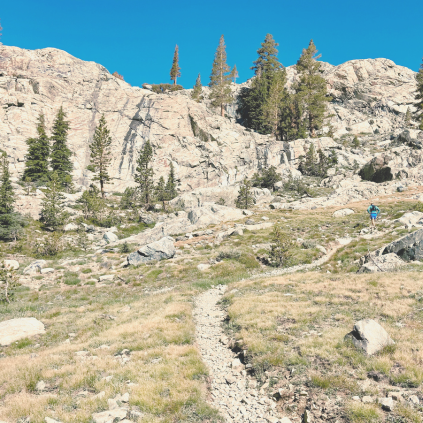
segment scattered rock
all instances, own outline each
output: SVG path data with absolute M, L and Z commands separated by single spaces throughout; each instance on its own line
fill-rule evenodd
M 169 237 L 164 237 L 158 241 L 148 244 L 140 248 L 137 252 L 130 254 L 127 258 L 128 264 L 133 265 L 137 265 L 148 262 L 148 261 L 168 259 L 174 257 L 176 251 L 173 238 Z
M 9 345 L 13 342 L 29 337 L 45 333 L 45 328 L 43 323 L 39 321 L 35 318 L 31 317 L 32 318 L 20 318 L 8 320 L 0 322 L 0 345 L 5 346 Z
M 63 229 L 65 232 L 72 231 L 77 231 L 79 228 L 80 227 L 76 224 L 71 222 L 71 223 L 66 224 L 63 228 Z
M 197 267 L 198 270 L 203 271 L 204 271 L 210 268 L 210 265 L 208 264 L 199 264 Z
M 413 403 L 414 405 L 418 405 L 420 404 L 419 397 L 418 399 L 417 395 L 411 395 L 409 398 L 409 402 Z
M 354 210 L 347 208 L 343 209 L 341 209 L 334 212 L 332 216 L 335 217 L 343 217 L 348 215 L 356 213 L 354 211 Z
M 367 403 L 369 404 L 374 402 L 374 399 L 370 396 L 363 396 L 362 401 L 363 403 Z
M 93 414 L 92 417 L 95 423 L 116 423 L 126 418 L 129 411 L 125 408 L 118 408 L 113 410 L 109 410 L 102 412 Z
M 108 244 L 111 243 L 115 242 L 119 240 L 118 236 L 114 233 L 109 231 L 109 232 L 104 233 L 103 238 Z
M 19 265 L 18 261 L 14 260 L 4 260 L 4 262 L 3 262 L 6 269 L 11 270 L 17 270 L 19 269 Z
M 47 264 L 46 260 L 36 260 L 30 264 L 23 270 L 23 274 L 26 275 L 34 275 L 40 273 L 42 268 L 43 269 L 46 265 Z
M 45 423 L 61 423 L 60 421 L 47 417 L 45 417 Z
M 36 386 L 35 387 L 36 390 L 39 391 L 44 391 L 46 388 L 46 384 L 45 382 L 41 380 L 42 381 L 37 382 Z
M 357 273 L 369 273 L 382 272 L 386 272 L 394 270 L 399 267 L 407 264 L 402 260 L 394 253 L 390 253 L 381 256 L 373 257 L 366 263 L 361 266 Z
M 358 321 L 354 326 L 353 331 L 346 335 L 345 339 L 351 339 L 355 346 L 361 349 L 368 355 L 374 354 L 387 346 L 395 344 L 383 327 L 379 325 L 376 321 L 369 319 Z
M 386 397 L 388 398 L 378 398 L 378 402 L 381 406 L 383 410 L 388 411 L 392 411 L 394 407 L 394 402 L 392 398 L 390 397 Z
M 115 277 L 116 276 L 111 274 L 109 275 L 104 275 L 99 277 L 99 281 L 102 282 L 113 281 Z
M 44 268 L 42 269 L 41 270 L 41 274 L 45 274 L 54 273 L 55 269 L 53 268 Z

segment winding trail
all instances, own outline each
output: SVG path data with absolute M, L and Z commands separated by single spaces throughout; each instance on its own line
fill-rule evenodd
M 220 285 L 199 295 L 195 300 L 194 318 L 196 325 L 196 338 L 203 360 L 208 367 L 211 379 L 211 404 L 222 413 L 227 422 L 258 423 L 275 423 L 280 421 L 275 412 L 276 402 L 259 392 L 255 387 L 255 380 L 248 376 L 245 367 L 237 357 L 226 345 L 228 341 L 222 330 L 222 323 L 226 315 L 218 304 L 227 287 Z
M 193 314 L 196 327 L 196 341 L 203 360 L 208 367 L 211 380 L 211 405 L 218 409 L 229 423 L 237 422 L 248 423 L 275 423 L 280 422 L 285 423 L 292 422 L 287 418 L 277 417 L 276 402 L 270 398 L 263 392 L 256 389 L 256 381 L 247 374 L 245 367 L 234 352 L 227 345 L 229 340 L 223 332 L 222 323 L 226 315 L 218 303 L 226 291 L 226 286 L 219 285 L 195 297 L 195 306 Z M 284 269 L 280 269 L 250 277 L 251 279 L 275 276 L 302 270 L 309 270 L 326 262 L 344 245 L 337 245 L 321 258 L 309 264 L 299 265 Z M 368 238 L 381 235 L 377 234 Z

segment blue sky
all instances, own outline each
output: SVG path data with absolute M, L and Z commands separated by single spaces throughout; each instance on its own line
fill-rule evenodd
M 391 0 L 321 1 L 231 1 L 217 0 L 207 2 L 158 0 L 154 1 L 64 0 L 20 0 L 0 2 L 0 17 L 3 28 L 2 44 L 31 49 L 53 47 L 64 50 L 81 59 L 95 61 L 102 64 L 111 72 L 118 71 L 132 86 L 144 83 L 167 83 L 175 45 L 179 45 L 182 77 L 177 81 L 187 88 L 192 87 L 200 71 L 203 85 L 208 83 L 214 54 L 221 34 L 225 35 L 229 66 L 237 65 L 240 77 L 237 82 L 243 82 L 252 76 L 251 65 L 257 56 L 256 52 L 267 33 L 271 33 L 279 44 L 279 58 L 285 66 L 293 65 L 312 37 L 323 60 L 336 65 L 348 60 L 384 57 L 417 71 L 422 61 L 423 51 L 423 37 L 421 22 L 423 14 L 423 0 L 396 2 Z

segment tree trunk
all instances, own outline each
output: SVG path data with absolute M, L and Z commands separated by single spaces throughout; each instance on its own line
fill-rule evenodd
M 221 107 L 221 116 L 224 117 L 224 105 L 222 102 Z
M 101 194 L 102 198 L 105 198 L 104 190 L 103 189 L 104 182 L 101 178 L 100 181 L 100 186 Z

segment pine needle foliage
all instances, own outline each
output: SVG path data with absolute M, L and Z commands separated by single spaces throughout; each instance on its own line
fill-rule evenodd
M 199 103 L 203 100 L 202 89 L 201 78 L 200 74 L 198 74 L 195 85 L 194 84 L 193 90 L 191 94 L 191 98 L 197 102 Z
M 51 164 L 52 172 L 56 172 L 59 183 L 62 187 L 70 190 L 72 186 L 72 175 L 73 165 L 71 161 L 72 153 L 67 144 L 67 136 L 69 128 L 69 123 L 65 120 L 66 115 L 61 106 L 55 119 L 51 138 L 53 142 L 51 150 Z
M 176 179 L 174 166 L 172 162 L 170 162 L 170 168 L 168 178 L 165 189 L 168 195 L 169 199 L 170 200 L 178 196 L 177 187 L 177 181 Z
M 25 167 L 22 179 L 23 180 L 31 181 L 35 183 L 46 183 L 49 179 L 49 166 L 50 142 L 46 132 L 45 119 L 44 114 L 40 114 L 38 120 L 37 128 L 38 138 L 30 138 L 26 140 L 28 147 L 28 151 L 26 155 Z
M 252 186 L 257 187 L 270 189 L 275 190 L 275 184 L 282 180 L 282 176 L 277 172 L 275 166 L 271 166 L 266 168 L 261 169 L 258 173 L 255 173 L 252 179 Z
M 63 225 L 69 214 L 64 211 L 64 202 L 65 198 L 61 192 L 63 188 L 61 181 L 57 172 L 52 172 L 51 179 L 41 206 L 40 221 L 43 223 L 44 227 L 55 231 Z
M 218 47 L 216 51 L 213 63 L 209 86 L 212 89 L 209 97 L 214 107 L 220 107 L 221 116 L 224 116 L 224 109 L 225 105 L 233 100 L 232 92 L 230 87 L 231 79 L 231 70 L 227 63 L 227 57 L 224 36 L 221 35 Z
M 316 132 L 322 129 L 327 111 L 327 104 L 331 99 L 327 94 L 327 87 L 325 79 L 321 75 L 321 63 L 317 60 L 322 56 L 317 54 L 317 50 L 312 39 L 307 49 L 303 49 L 302 55 L 297 62 L 296 69 L 299 75 L 299 80 L 295 87 L 298 100 L 301 105 L 305 120 L 305 125 L 311 137 L 316 137 Z
M 251 181 L 249 181 L 246 177 L 241 184 L 240 186 L 239 193 L 235 203 L 237 208 L 246 209 L 251 208 L 254 204 L 254 199 L 253 194 L 251 189 L 252 185 Z
M 137 160 L 137 164 L 135 177 L 135 181 L 138 185 L 138 189 L 140 194 L 141 201 L 148 207 L 154 193 L 154 185 L 153 178 L 154 174 L 153 170 L 150 166 L 151 161 L 153 157 L 153 150 L 151 144 L 149 140 L 147 140 L 144 145 Z
M 170 72 L 170 78 L 173 82 L 173 85 L 177 85 L 177 78 L 181 76 L 181 74 L 179 64 L 179 48 L 176 44 L 175 48 L 173 60 L 172 65 Z
M 14 209 L 15 197 L 13 188 L 11 182 L 10 178 L 9 165 L 8 159 L 6 153 L 2 153 L 0 161 L 1 174 L 0 201 L 0 214 L 6 214 L 13 213 Z
M 15 196 L 13 188 L 10 180 L 9 163 L 6 153 L 3 153 L 0 160 L 0 167 L 1 173 L 0 180 L 1 184 L 0 191 L 0 239 L 8 241 L 13 240 L 15 241 L 21 235 L 23 226 L 25 226 L 26 222 L 24 218 L 21 214 L 14 211 Z
M 111 160 L 111 150 L 112 140 L 109 129 L 107 127 L 107 123 L 104 114 L 103 114 L 100 119 L 99 123 L 95 130 L 92 143 L 90 145 L 90 163 L 89 170 L 93 171 L 95 174 L 93 181 L 99 181 L 100 185 L 100 191 L 103 198 L 105 197 L 104 189 L 104 185 L 111 180 L 108 170 Z
M 239 111 L 246 126 L 262 134 L 272 134 L 278 139 L 282 139 L 282 134 L 281 129 L 284 110 L 289 97 L 285 87 L 286 83 L 286 73 L 285 69 L 279 61 L 277 57 L 278 52 L 277 47 L 278 45 L 271 34 L 267 34 L 264 41 L 261 46 L 257 51 L 258 56 L 257 60 L 253 62 L 253 69 L 255 73 L 250 89 L 242 90 L 239 102 Z
M 231 72 L 231 77 L 234 83 L 236 83 L 236 80 L 239 76 L 237 69 L 236 64 L 235 64 Z
M 166 211 L 166 203 L 169 199 L 168 193 L 166 191 L 166 186 L 165 181 L 163 176 L 161 176 L 155 188 L 155 196 L 156 200 L 162 203 L 163 210 Z
M 0 264 L 0 303 L 6 303 L 10 304 L 10 302 L 14 300 L 16 289 L 18 286 L 18 279 L 16 275 L 14 270 L 7 267 L 4 262 Z
M 418 102 L 414 105 L 417 109 L 417 110 L 415 114 L 415 119 L 418 124 L 419 129 L 423 131 L 423 62 L 420 66 L 419 72 L 416 75 L 416 79 L 417 85 L 415 98 Z
M 293 248 L 294 244 L 290 235 L 283 231 L 282 227 L 280 225 L 276 225 L 273 230 L 271 235 L 272 239 L 271 249 L 269 254 L 269 258 L 270 264 L 276 267 L 285 267 L 289 265 L 291 258 L 290 252 Z

